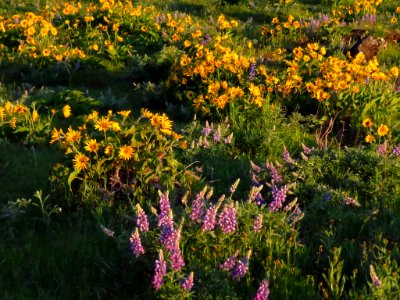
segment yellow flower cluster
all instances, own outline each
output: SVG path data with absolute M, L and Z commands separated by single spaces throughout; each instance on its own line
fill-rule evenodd
M 296 20 L 292 15 L 289 15 L 287 19 L 288 20 L 280 21 L 278 17 L 274 17 L 271 22 L 273 24 L 267 25 L 262 25 L 261 28 L 261 32 L 262 36 L 275 36 L 278 34 L 285 34 L 294 31 L 303 29 L 307 27 L 308 26 L 308 22 L 300 22 L 300 20 Z
M 119 45 L 124 42 L 129 33 L 120 30 L 121 26 L 148 28 L 148 24 L 152 24 L 155 17 L 156 11 L 154 6 L 147 7 L 135 6 L 129 1 L 99 0 L 99 2 L 91 2 L 82 4 L 81 2 L 67 2 L 61 1 L 51 4 L 37 14 L 31 12 L 11 16 L 7 18 L 0 16 L 0 32 L 12 36 L 19 40 L 19 45 L 7 52 L 10 60 L 26 56 L 33 59 L 45 58 L 46 60 L 69 61 L 76 59 L 84 59 L 89 55 L 98 55 L 106 51 L 113 55 Z M 0 49 L 6 49 L 11 46 L 0 38 Z M 132 50 L 132 45 L 126 43 L 124 51 Z M 81 38 L 84 33 L 85 39 Z M 18 56 L 14 55 L 16 50 Z
M 34 108 L 30 109 L 30 108 L 22 104 L 17 103 L 13 103 L 7 100 L 3 105 L 0 105 L 0 127 L 7 125 L 12 129 L 16 129 L 18 124 L 21 122 L 24 127 L 28 123 L 32 123 L 30 124 L 36 123 L 39 119 L 39 115 L 38 111 Z
M 379 81 L 387 81 L 390 75 L 383 72 L 380 68 L 376 58 L 366 62 L 363 54 L 359 52 L 353 61 L 344 60 L 337 57 L 331 56 L 328 57 L 321 62 L 318 72 L 321 75 L 316 79 L 314 81 L 306 82 L 305 86 L 308 92 L 311 93 L 312 97 L 319 101 L 326 100 L 330 98 L 331 93 L 357 93 L 360 91 L 360 87 L 367 84 L 370 80 Z
M 332 10 L 332 15 L 337 18 L 341 20 L 342 20 L 349 16 L 359 15 L 372 14 L 376 14 L 377 10 L 377 9 L 381 4 L 384 0 L 355 0 L 354 2 L 349 5 L 340 5 L 335 9 Z
M 365 118 L 362 123 L 362 126 L 366 129 L 367 129 L 369 133 L 365 136 L 365 141 L 368 143 L 373 143 L 375 140 L 376 139 L 373 131 L 374 123 L 371 118 Z M 378 126 L 376 130 L 376 134 L 381 137 L 387 136 L 389 132 L 389 128 L 388 126 L 384 124 L 380 124 L 380 126 Z
M 138 159 L 142 143 L 134 142 L 134 139 L 130 139 L 131 143 L 123 142 L 125 137 L 134 133 L 132 130 L 130 122 L 125 122 L 131 111 L 120 111 L 115 114 L 110 110 L 107 115 L 101 116 L 97 111 L 94 111 L 86 117 L 86 122 L 77 129 L 73 129 L 70 125 L 65 133 L 63 129 L 52 128 L 50 144 L 57 143 L 65 150 L 67 155 L 73 155 L 72 163 L 76 170 L 84 170 L 88 169 L 91 163 L 99 162 L 103 159 L 116 158 L 127 161 L 133 158 Z M 145 109 L 142 109 L 142 116 L 152 125 L 153 130 L 148 133 L 152 136 L 151 132 L 158 131 L 166 137 L 172 137 L 171 142 L 180 140 L 183 136 L 176 133 L 172 130 L 172 122 L 165 113 L 161 114 L 156 113 L 152 113 Z

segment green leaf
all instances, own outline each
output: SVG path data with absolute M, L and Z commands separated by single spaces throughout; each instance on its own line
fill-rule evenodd
M 80 172 L 79 168 L 78 170 L 76 170 L 71 173 L 70 174 L 68 178 L 68 185 L 71 190 L 71 184 L 73 180 L 77 177 Z

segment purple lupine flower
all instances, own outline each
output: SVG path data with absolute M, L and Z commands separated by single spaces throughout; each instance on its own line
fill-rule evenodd
M 155 272 L 152 281 L 152 285 L 156 290 L 160 290 L 162 286 L 164 283 L 164 279 L 163 279 L 167 272 L 167 264 L 164 258 L 164 256 L 162 250 L 160 250 L 158 260 L 156 260 L 155 265 Z
M 252 161 L 250 161 L 250 165 L 252 170 L 256 173 L 259 173 L 261 171 L 261 167 L 257 165 Z
M 232 204 L 228 206 L 225 206 L 220 215 L 219 214 L 218 225 L 226 235 L 226 233 L 231 233 L 235 232 L 236 228 L 237 221 L 236 220 L 236 209 Z
M 158 226 L 162 229 L 164 228 L 162 227 L 167 227 L 172 228 L 173 226 L 173 213 L 170 204 L 168 196 L 168 192 L 167 192 L 160 195 L 159 206 L 160 204 L 160 212 L 158 216 Z
M 179 240 L 178 231 L 172 227 L 163 226 L 160 239 L 160 243 L 169 251 L 173 251 L 171 250 L 175 249 L 177 242 L 179 242 Z
M 203 206 L 204 204 L 204 195 L 205 191 L 202 191 L 197 194 L 195 199 L 192 204 L 190 216 L 190 219 L 195 222 L 200 223 L 203 218 L 204 212 Z
M 191 272 L 184 282 L 181 285 L 182 290 L 185 291 L 190 291 L 192 289 L 193 285 L 194 274 L 195 273 Z
M 267 300 L 269 296 L 270 293 L 269 288 L 269 281 L 266 279 L 264 279 L 261 283 L 254 298 L 254 300 Z
M 376 23 L 377 19 L 377 18 L 376 14 L 367 14 L 363 16 L 358 20 L 361 22 L 372 23 Z
M 372 282 L 375 287 L 379 287 L 382 283 L 380 279 L 378 277 L 374 269 L 373 265 L 370 265 L 369 267 L 370 271 L 370 275 Z
M 143 232 L 148 232 L 149 230 L 149 222 L 146 214 L 139 204 L 137 204 L 136 207 L 136 224 L 140 231 Z
M 235 267 L 238 254 L 238 251 L 234 251 L 236 252 L 231 256 L 223 263 L 219 265 L 219 268 L 226 271 L 230 271 L 231 270 Z
M 261 193 L 257 193 L 255 197 L 255 201 L 258 206 L 260 206 L 266 203 L 266 202 L 262 196 Z
M 255 63 L 251 63 L 250 65 L 249 80 L 250 82 L 254 80 L 256 76 L 256 65 Z
M 376 148 L 376 151 L 379 155 L 384 156 L 387 152 L 387 145 L 388 144 L 384 143 L 380 145 Z
M 275 183 L 279 183 L 282 182 L 282 178 L 278 172 L 276 168 L 273 164 L 274 163 L 267 163 L 266 165 L 270 172 L 272 178 Z
M 283 158 L 285 162 L 289 164 L 293 164 L 295 163 L 293 159 L 292 159 L 290 154 L 288 150 L 287 151 L 285 144 L 283 147 Z
M 214 142 L 220 142 L 221 138 L 221 130 L 220 126 L 218 126 L 217 131 L 213 134 L 213 138 Z
M 399 145 L 393 148 L 392 153 L 393 155 L 397 157 L 398 156 L 400 156 L 400 143 Z
M 261 185 L 261 182 L 260 184 L 258 176 L 254 173 L 252 173 L 251 180 L 251 185 L 257 187 Z
M 130 238 L 130 243 L 131 249 L 134 255 L 137 257 L 145 253 L 144 249 L 141 242 L 141 238 L 140 237 L 138 228 L 136 228 L 134 232 L 132 234 Z
M 208 45 L 210 43 L 211 39 L 210 35 L 207 33 L 206 35 L 200 43 L 201 44 L 204 46 Z
M 208 136 L 211 132 L 212 130 L 212 128 L 209 124 L 207 120 L 206 123 L 206 124 L 203 130 L 202 129 L 202 133 L 204 136 Z
M 304 154 L 309 155 L 311 155 L 313 151 L 313 149 L 306 146 L 307 145 L 302 144 L 302 147 Z
M 260 215 L 257 215 L 253 222 L 253 224 L 252 228 L 255 232 L 259 232 L 262 228 L 263 219 L 263 215 L 262 214 L 258 214 Z
M 162 231 L 164 228 L 168 228 L 172 229 L 173 227 L 173 212 L 170 208 L 167 214 L 163 213 L 160 213 L 158 216 L 158 225 L 161 229 Z
M 205 215 L 204 220 L 202 227 L 202 232 L 214 230 L 215 226 L 216 216 L 218 207 L 215 205 L 211 205 L 207 210 Z
M 238 281 L 246 275 L 249 265 L 249 261 L 251 253 L 251 250 L 249 250 L 247 254 L 242 258 L 243 259 L 238 261 L 232 270 L 231 274 L 234 279 Z
M 170 214 L 171 208 L 171 204 L 169 203 L 168 192 L 162 194 L 161 193 L 159 202 L 160 204 L 160 213 L 158 216 L 158 226 L 161 227 L 164 225 L 170 225 L 170 218 L 171 212 Z
M 182 269 L 183 266 L 185 266 L 185 262 L 182 255 L 180 248 L 177 246 L 171 251 L 170 252 L 170 256 L 171 266 L 174 271 L 178 271 Z
M 286 185 L 279 188 L 273 184 L 271 194 L 272 192 L 273 201 L 270 203 L 269 208 L 272 211 L 277 211 L 281 208 L 282 208 L 284 201 L 285 203 L 286 198 L 286 194 L 288 190 L 287 186 Z
M 263 187 L 263 185 L 258 185 L 260 186 L 252 186 L 248 196 L 247 202 L 250 203 L 251 203 L 259 198 L 261 198 L 263 200 L 261 195 L 260 192 Z

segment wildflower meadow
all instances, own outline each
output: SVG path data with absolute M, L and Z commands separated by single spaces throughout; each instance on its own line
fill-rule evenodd
M 395 0 L 81 0 L 3 0 L 0 7 L 0 299 L 400 299 L 400 3 Z

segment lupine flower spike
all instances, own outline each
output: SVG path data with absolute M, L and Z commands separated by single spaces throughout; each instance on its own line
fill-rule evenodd
M 164 279 L 163 279 L 167 272 L 167 266 L 162 250 L 160 250 L 158 260 L 156 260 L 155 267 L 155 272 L 152 281 L 152 285 L 156 290 L 160 290 L 162 286 L 164 283 Z
M 269 288 L 269 283 L 267 279 L 264 279 L 261 283 L 254 298 L 254 300 L 267 300 L 268 298 L 270 293 Z
M 192 288 L 194 283 L 193 281 L 194 277 L 194 273 L 192 271 L 187 278 L 181 285 L 182 290 L 185 291 L 190 291 Z
M 375 287 L 379 287 L 382 283 L 380 279 L 378 277 L 374 269 L 373 265 L 369 265 L 370 275 L 372 282 Z
M 131 249 L 134 255 L 137 257 L 145 253 L 144 249 L 141 242 L 141 238 L 140 237 L 138 228 L 135 228 L 135 230 L 132 234 L 130 238 L 130 241 Z
M 232 277 L 236 280 L 238 281 L 246 275 L 249 265 L 249 260 L 252 252 L 253 251 L 249 250 L 246 255 L 242 259 L 237 262 L 232 271 Z
M 225 206 L 220 215 L 219 214 L 218 225 L 225 234 L 227 233 L 231 233 L 235 232 L 236 228 L 237 221 L 236 220 L 236 209 L 234 206 L 233 202 L 230 204 Z
M 238 178 L 230 188 L 229 193 L 230 191 L 230 193 L 232 196 L 235 192 L 237 188 L 240 181 L 240 178 Z
M 136 224 L 140 231 L 143 232 L 148 232 L 149 230 L 149 224 L 147 216 L 143 209 L 141 208 L 140 204 L 137 204 L 136 207 Z
M 231 256 L 223 263 L 219 265 L 219 268 L 226 271 L 230 271 L 231 270 L 235 267 L 237 258 L 238 256 L 238 251 L 234 251 L 236 252 Z
M 262 228 L 263 216 L 264 215 L 260 214 L 254 219 L 253 225 L 252 227 L 255 232 L 259 232 Z

